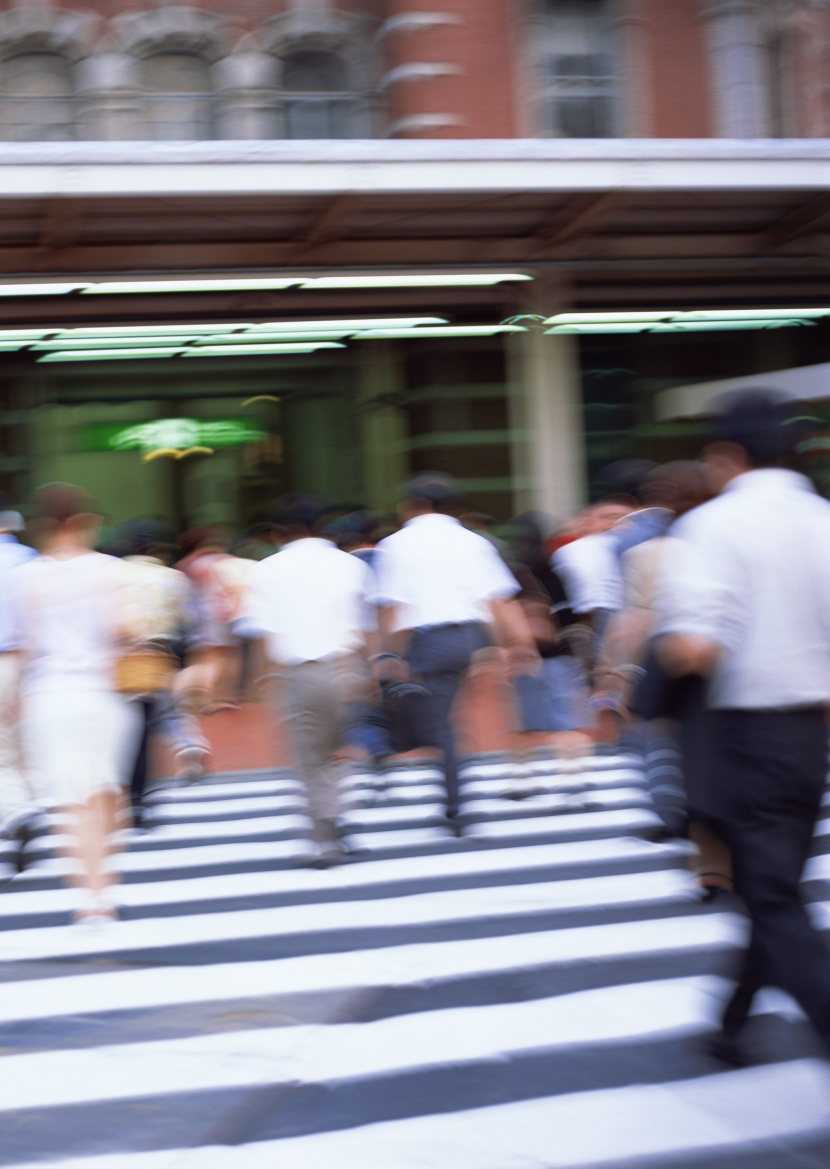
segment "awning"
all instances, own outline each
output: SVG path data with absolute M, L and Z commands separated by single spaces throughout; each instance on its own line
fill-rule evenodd
M 495 266 L 561 278 L 558 304 L 543 306 L 696 305 L 823 302 L 826 298 L 830 236 L 830 143 L 824 140 L 790 141 L 531 140 L 459 141 L 421 141 L 5 144 L 0 161 L 0 273 L 8 279 L 90 277 L 124 273 L 155 274 L 354 271 Z M 497 308 L 505 302 L 503 288 L 476 292 L 473 302 Z M 389 308 L 424 303 L 424 291 L 382 298 Z M 31 302 L 19 312 L 3 300 L 0 320 L 30 318 Z M 181 298 L 174 307 L 160 301 L 152 306 L 159 318 L 182 311 Z M 215 305 L 216 312 L 235 311 L 240 297 L 225 297 Z M 459 295 L 444 289 L 439 303 L 462 302 Z M 280 298 L 280 310 L 293 311 L 290 291 Z M 125 298 L 118 305 L 122 319 L 132 308 Z M 344 298 L 329 293 L 331 305 L 341 306 Z M 378 304 L 378 294 L 360 303 Z
M 780 390 L 801 400 L 830 399 L 830 362 L 755 374 L 749 376 L 688 385 L 661 392 L 656 397 L 656 415 L 659 420 L 700 417 L 711 411 L 714 401 L 721 395 L 731 391 L 762 387 Z

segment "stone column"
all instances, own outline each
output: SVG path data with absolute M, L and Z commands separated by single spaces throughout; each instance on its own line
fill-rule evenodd
M 244 47 L 216 63 L 212 70 L 217 106 L 217 136 L 222 139 L 257 140 L 271 139 L 281 136 L 280 118 L 274 103 L 277 68 L 277 62 L 270 54 L 251 48 Z
M 617 33 L 619 46 L 620 130 L 623 137 L 646 138 L 654 136 L 653 97 L 653 80 L 650 67 L 649 48 L 646 37 L 646 30 L 649 13 L 643 7 L 642 0 L 627 0 L 618 10 Z
M 519 483 L 518 498 L 524 510 L 539 510 L 559 516 L 570 516 L 584 506 L 587 498 L 587 480 L 578 340 L 574 335 L 550 336 L 532 324 L 527 333 L 513 335 L 510 341 L 510 357 L 512 428 L 516 436 L 513 449 L 514 473 Z M 533 302 L 522 311 L 550 315 L 563 309 L 560 289 L 539 279 L 533 291 Z
M 128 54 L 117 51 L 105 50 L 96 53 L 78 63 L 75 68 L 75 84 L 79 105 L 79 128 L 83 138 L 91 140 L 120 141 L 139 140 L 147 137 L 141 97 L 136 87 L 133 60 Z
M 407 426 L 404 411 L 394 404 L 394 398 L 404 387 L 403 377 L 394 343 L 377 341 L 364 343 L 360 346 L 357 397 L 362 454 L 361 463 L 363 474 L 362 495 L 368 507 L 385 513 L 393 511 L 400 486 L 410 472 L 405 445 Z
M 750 0 L 706 0 L 704 13 L 707 20 L 715 114 L 716 133 L 718 137 L 743 139 L 762 137 L 768 133 L 769 107 L 762 38 L 762 24 L 755 6 Z

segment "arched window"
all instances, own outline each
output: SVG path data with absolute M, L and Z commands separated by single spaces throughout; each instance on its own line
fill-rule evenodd
M 346 62 L 336 53 L 328 50 L 304 48 L 288 52 L 282 58 L 282 78 L 284 121 L 284 137 L 291 139 L 334 139 L 355 137 L 359 105 L 358 95 L 350 91 Z
M 74 138 L 72 88 L 69 62 L 56 53 L 44 51 L 25 53 L 0 62 L 0 139 L 7 141 L 64 141 Z
M 139 81 L 144 93 L 147 137 L 159 141 L 203 140 L 215 137 L 214 129 L 212 88 L 208 66 L 202 58 L 192 54 L 173 51 L 162 51 L 147 57 L 139 63 Z

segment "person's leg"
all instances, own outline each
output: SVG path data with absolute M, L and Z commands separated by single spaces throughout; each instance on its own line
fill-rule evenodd
M 173 690 L 163 690 L 154 694 L 150 716 L 150 733 L 163 739 L 173 751 L 175 758 L 177 779 L 192 783 L 204 775 L 206 763 L 210 755 L 210 745 L 201 732 L 198 721 L 185 707 Z
M 794 997 L 826 1043 L 830 1046 L 830 954 L 823 938 L 813 927 L 800 893 L 800 879 L 807 860 L 825 786 L 827 738 L 822 710 L 786 714 L 762 712 L 721 712 L 715 721 L 717 778 L 723 785 L 723 831 L 732 853 L 736 891 L 744 898 L 752 923 L 752 946 L 744 962 L 738 985 L 723 1019 L 734 1035 L 747 1017 L 755 991 L 763 984 L 773 983 Z
M 423 696 L 421 707 L 424 724 L 423 729 L 424 745 L 436 747 L 442 751 L 447 797 L 447 814 L 451 819 L 457 815 L 459 802 L 459 785 L 455 733 L 451 718 L 453 706 L 461 684 L 462 674 L 460 670 L 423 671 L 420 676 L 427 693 Z
M 129 793 L 134 825 L 139 826 L 142 817 L 143 797 L 147 781 L 150 728 L 152 713 L 152 702 L 146 699 L 134 700 L 134 706 L 141 720 L 140 736 L 138 741 L 129 784 Z
M 486 646 L 489 641 L 485 628 L 471 623 L 466 625 L 420 629 L 414 632 L 410 644 L 408 657 L 411 673 L 423 684 L 427 691 L 420 704 L 424 745 L 437 747 L 443 751 L 447 799 L 447 814 L 452 818 L 457 815 L 459 798 L 458 770 L 455 733 L 452 723 L 452 709 L 464 675 L 475 653 Z
M 341 690 L 335 662 L 308 662 L 292 668 L 287 679 L 285 694 L 285 712 L 288 722 L 296 766 L 303 780 L 313 826 L 313 838 L 319 845 L 333 844 L 338 838 L 336 823 L 339 811 L 339 767 L 331 761 L 338 744 L 341 725 Z
M 79 920 L 93 915 L 112 917 L 116 915 L 109 896 L 114 877 L 109 862 L 112 851 L 118 803 L 117 793 L 110 791 L 95 792 L 85 803 L 72 805 L 65 810 L 69 820 L 70 836 L 68 854 L 77 864 L 76 883 L 86 894 L 84 905 L 76 916 Z
M 0 654 L 0 832 L 17 841 L 21 853 L 18 866 L 23 866 L 22 850 L 27 842 L 36 832 L 35 823 L 40 810 L 23 767 L 18 716 L 16 707 L 19 667 L 17 656 L 13 654 Z

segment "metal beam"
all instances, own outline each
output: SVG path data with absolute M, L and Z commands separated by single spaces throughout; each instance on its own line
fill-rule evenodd
M 558 245 L 578 236 L 620 204 L 622 197 L 619 192 L 614 191 L 575 197 L 566 207 L 564 211 L 554 215 L 552 222 L 543 224 L 533 235 L 530 256 L 543 255 Z
M 54 261 L 55 254 L 67 249 L 73 248 L 77 244 L 85 207 L 84 200 L 65 197 L 52 197 L 45 203 L 40 229 L 40 237 L 33 254 L 32 266 L 36 270 L 48 269 Z
M 294 245 L 291 258 L 295 259 L 305 254 L 320 244 L 337 237 L 342 233 L 343 221 L 348 212 L 356 208 L 357 200 L 351 194 L 342 194 L 329 199 L 305 236 Z
M 757 247 L 759 251 L 781 247 L 799 236 L 817 228 L 830 217 L 830 193 L 825 193 L 811 199 L 800 207 L 770 224 L 757 239 Z

